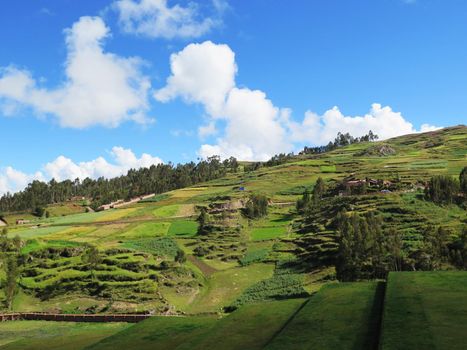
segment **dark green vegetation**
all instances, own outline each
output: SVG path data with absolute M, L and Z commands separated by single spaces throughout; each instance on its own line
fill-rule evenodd
M 49 322 L 47 321 L 16 321 L 0 323 L 0 350 L 37 350 L 41 349 L 56 350 L 70 349 L 71 350 L 80 350 L 103 339 L 130 327 L 130 324 L 120 323 L 108 323 L 104 324 L 98 323 Z
M 258 304 L 252 304 L 244 307 L 224 318 L 217 320 L 212 317 L 201 316 L 185 318 L 179 317 L 164 317 L 149 319 L 112 337 L 106 339 L 88 349 L 95 350 L 135 348 L 143 350 L 148 349 L 200 349 L 224 349 L 228 350 L 241 349 L 262 349 L 268 342 L 281 328 L 287 320 L 302 304 L 304 300 L 289 300 L 280 302 L 270 302 Z
M 362 349 L 375 349 L 378 343 L 379 323 L 384 287 L 382 283 L 374 282 L 370 283 L 359 282 L 355 283 L 333 284 L 323 287 L 320 292 L 313 296 L 270 343 L 265 349 L 304 349 Z
M 371 211 L 363 216 L 356 213 L 349 215 L 344 210 L 336 216 L 336 223 L 339 234 L 338 242 L 339 246 L 336 265 L 336 275 L 339 280 L 344 281 L 352 281 L 364 279 L 384 278 L 389 270 L 398 271 L 402 270 L 402 252 L 403 248 L 402 235 L 392 227 L 383 232 L 382 225 L 383 220 L 381 216 L 377 217 Z M 429 251 L 433 251 L 434 247 L 431 245 Z
M 383 316 L 381 348 L 385 350 L 408 349 L 426 350 L 435 349 L 465 349 L 465 335 L 467 331 L 467 276 L 466 272 L 451 271 L 449 272 L 411 272 L 398 273 L 389 275 Z
M 48 183 L 37 181 L 32 182 L 25 190 L 12 195 L 6 194 L 0 198 L 0 212 L 31 209 L 37 217 L 42 217 L 47 211 L 42 207 L 48 204 L 64 202 L 72 197 L 87 197 L 92 199 L 92 206 L 96 208 L 103 204 L 109 203 L 116 200 L 133 198 L 142 195 L 152 193 L 161 193 L 175 189 L 190 186 L 197 183 L 210 180 L 224 176 L 229 171 L 236 171 L 238 166 L 237 160 L 233 157 L 222 162 L 218 157 L 212 157 L 197 164 L 192 162 L 175 166 L 171 163 L 154 165 L 149 168 L 143 168 L 139 170 L 131 170 L 124 176 L 108 180 L 103 178 L 96 180 L 88 178 L 82 181 L 78 179 L 73 181 L 67 180 L 58 183 L 53 179 Z
M 383 282 L 390 271 L 422 271 L 466 269 L 467 244 L 465 191 L 467 127 L 456 127 L 428 133 L 403 136 L 380 143 L 361 140 L 322 151 L 277 157 L 271 163 L 242 163 L 224 168 L 207 182 L 167 192 L 147 200 L 100 212 L 84 212 L 92 197 L 42 206 L 50 217 L 34 217 L 29 211 L 2 213 L 9 224 L 7 233 L 1 237 L 0 299 L 2 310 L 77 313 L 121 313 L 147 312 L 174 316 L 174 322 L 189 322 L 204 313 L 201 323 L 211 323 L 212 317 L 232 320 L 256 305 L 287 301 L 292 303 L 311 297 L 309 304 L 322 292 L 330 293 L 330 287 L 320 288 L 339 281 L 354 281 L 378 278 Z M 361 329 L 348 331 L 356 336 L 364 329 L 373 329 L 368 325 L 360 325 Z M 367 309 L 368 304 L 359 304 L 357 313 Z M 362 335 L 349 342 L 367 342 Z M 16 268 L 10 269 L 8 261 L 16 261 Z M 30 220 L 15 225 L 18 219 Z
M 464 337 L 466 330 L 467 307 L 464 299 L 467 287 L 467 273 L 458 271 L 444 272 L 407 272 L 391 273 L 387 282 L 330 283 L 308 299 L 294 299 L 247 304 L 228 315 L 221 318 L 215 315 L 153 317 L 135 325 L 111 324 L 62 323 L 33 321 L 4 322 L 0 324 L 0 349 L 35 349 L 39 348 L 104 350 L 109 349 L 193 349 L 214 350 L 219 348 L 232 350 L 241 349 L 363 349 L 464 349 Z

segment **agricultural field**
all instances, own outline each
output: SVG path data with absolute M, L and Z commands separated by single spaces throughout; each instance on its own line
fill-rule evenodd
M 339 246 L 335 218 L 341 209 L 360 214 L 375 213 L 382 218 L 382 229 L 401 232 L 403 253 L 408 257 L 413 257 L 424 244 L 424 233 L 429 226 L 446 228 L 449 240 L 456 241 L 467 221 L 466 208 L 457 204 L 439 205 L 425 199 L 422 186 L 434 175 L 449 175 L 456 178 L 467 163 L 467 132 L 465 127 L 456 127 L 425 134 L 408 135 L 378 143 L 358 143 L 321 154 L 300 155 L 280 165 L 259 167 L 256 171 L 244 171 L 250 163 L 241 163 L 240 170 L 212 181 L 172 191 L 120 208 L 96 212 L 85 212 L 85 203 L 54 204 L 48 217 L 38 218 L 28 213 L 6 214 L 9 238 L 20 237 L 18 250 L 24 258 L 18 280 L 19 290 L 13 301 L 12 310 L 72 313 L 150 313 L 167 317 L 157 317 L 128 328 L 105 340 L 86 343 L 96 349 L 114 348 L 113 340 L 128 344 L 140 344 L 140 348 L 212 348 L 225 336 L 241 342 L 237 334 L 251 333 L 255 322 L 271 325 L 254 331 L 259 339 L 244 339 L 243 348 L 283 348 L 286 343 L 293 349 L 306 342 L 312 348 L 373 348 L 380 318 L 381 286 L 378 282 L 356 283 L 336 283 L 336 258 Z M 395 322 L 386 327 L 387 322 L 407 298 L 414 309 L 413 318 L 425 315 L 423 320 L 413 319 L 413 327 L 426 322 L 419 332 L 430 330 L 432 338 L 422 336 L 429 346 L 455 348 L 465 310 L 461 305 L 456 309 L 446 300 L 446 305 L 458 319 L 449 330 L 432 321 L 444 318 L 433 305 L 442 302 L 443 285 L 449 286 L 453 296 L 463 293 L 462 285 L 447 277 L 439 277 L 439 284 L 434 274 L 390 274 L 384 314 L 383 349 L 398 349 L 392 340 L 399 329 Z M 394 184 L 388 192 L 373 188 L 364 193 L 344 193 L 337 185 L 348 178 L 357 179 L 369 178 Z M 305 191 L 313 191 L 318 178 L 322 178 L 330 192 L 305 216 L 295 205 Z M 267 213 L 258 219 L 246 216 L 246 205 L 252 193 L 267 196 Z M 11 332 L 9 346 L 17 341 L 31 341 Z M 438 269 L 452 270 L 457 267 L 446 260 Z M 94 261 L 89 261 L 90 246 L 98 251 Z M 206 227 L 201 227 L 199 215 L 206 212 Z M 394 151 L 385 155 L 379 152 L 382 145 Z M 14 224 L 20 217 L 31 221 L 22 225 Z M 3 282 L 6 276 L 2 265 L 0 278 Z M 6 297 L 2 289 L 0 296 L 1 306 Z M 336 337 L 326 334 L 325 329 L 332 329 Z M 31 332 L 31 336 L 42 339 L 39 333 Z M 394 294 L 401 289 L 408 295 Z M 422 297 L 416 293 L 426 289 Z

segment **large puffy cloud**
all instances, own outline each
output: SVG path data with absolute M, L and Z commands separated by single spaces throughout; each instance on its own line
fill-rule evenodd
M 167 80 L 166 86 L 156 92 L 154 97 L 164 103 L 179 96 L 189 103 L 201 103 L 211 119 L 206 126 L 200 128 L 199 134 L 203 137 L 213 134 L 216 129 L 215 122 L 219 120 L 224 120 L 226 124 L 224 134 L 217 141 L 216 145 L 204 144 L 198 152 L 203 158 L 215 154 L 224 157 L 232 155 L 245 160 L 266 159 L 278 152 L 291 150 L 292 146 L 286 139 L 286 131 L 280 117 L 281 111 L 267 97 L 262 91 L 236 87 L 235 78 L 237 71 L 234 52 L 226 45 L 206 41 L 200 44 L 190 44 L 181 51 L 171 56 L 171 75 Z
M 218 140 L 217 146 L 203 145 L 200 151 L 200 155 L 204 157 L 210 156 L 216 154 L 224 158 L 234 156 L 241 159 L 252 160 L 257 159 L 264 160 L 269 158 L 273 155 L 285 151 L 289 150 L 293 147 L 286 139 L 286 131 L 280 120 L 281 111 L 270 101 L 262 91 L 256 90 L 234 88 L 230 92 L 224 108 L 224 113 L 227 123 L 224 136 Z
M 387 106 L 383 107 L 375 102 L 368 113 L 363 116 L 344 116 L 337 106 L 325 112 L 322 116 L 307 110 L 301 123 L 290 121 L 289 126 L 291 132 L 291 136 L 294 141 L 301 141 L 316 145 L 324 144 L 334 139 L 338 132 L 348 132 L 353 136 L 357 137 L 366 134 L 371 130 L 378 135 L 380 139 L 385 139 L 405 134 L 435 130 L 438 128 L 427 124 L 422 125 L 421 130 L 416 130 L 412 124 L 404 118 L 400 112 L 393 111 L 391 107 Z
M 212 116 L 219 116 L 222 112 L 227 94 L 232 90 L 235 85 L 235 76 L 237 71 L 237 67 L 235 63 L 235 55 L 228 45 L 219 44 L 215 44 L 210 41 L 206 41 L 200 44 L 190 44 L 181 51 L 171 55 L 170 64 L 172 73 L 167 80 L 166 86 L 155 93 L 155 98 L 162 102 L 166 102 L 177 97 L 181 97 L 186 101 L 190 103 L 196 102 L 204 105 L 208 113 Z
M 204 17 L 201 12 L 197 3 L 191 2 L 185 7 L 180 5 L 168 6 L 167 0 L 118 0 L 113 3 L 113 8 L 118 11 L 119 18 L 119 22 L 125 32 L 133 34 L 142 35 L 152 38 L 163 38 L 167 39 L 178 38 L 196 38 L 205 34 L 215 27 L 222 24 L 221 17 L 228 4 L 223 0 L 213 0 L 212 3 L 213 16 Z
M 131 120 L 140 123 L 146 123 L 150 120 L 146 116 L 148 105 L 147 98 L 150 87 L 150 79 L 142 74 L 141 69 L 142 61 L 137 58 L 124 58 L 111 53 L 103 52 L 103 40 L 109 36 L 109 29 L 100 17 L 83 17 L 70 28 L 65 31 L 68 54 L 65 64 L 65 70 L 66 80 L 58 87 L 54 89 L 48 89 L 42 86 L 34 79 L 29 71 L 20 69 L 13 66 L 5 67 L 0 70 L 0 104 L 4 113 L 14 114 L 20 106 L 31 107 L 39 115 L 54 115 L 62 127 L 82 128 L 98 124 L 108 127 L 114 127 L 127 120 Z
M 121 147 L 113 147 L 110 153 L 112 161 L 108 161 L 103 157 L 99 157 L 93 160 L 84 162 L 76 162 L 64 156 L 59 156 L 54 160 L 44 165 L 43 169 L 33 174 L 29 174 L 16 170 L 11 167 L 7 167 L 0 171 L 0 195 L 9 192 L 15 192 L 23 189 L 29 183 L 33 180 L 38 180 L 47 181 L 53 178 L 58 181 L 62 181 L 68 179 L 73 180 L 77 178 L 81 179 L 90 178 L 95 179 L 100 177 L 111 178 L 125 174 L 130 169 L 136 169 L 162 163 L 160 158 L 144 153 L 138 158 L 132 150 Z
M 321 115 L 308 111 L 300 123 L 292 119 L 290 109 L 276 107 L 263 91 L 244 88 L 238 88 L 234 78 L 237 72 L 234 52 L 227 46 L 206 41 L 200 44 L 190 44 L 181 51 L 171 56 L 171 75 L 167 80 L 166 86 L 156 92 L 154 97 L 163 103 L 178 97 L 190 103 L 199 103 L 203 105 L 207 113 L 211 118 L 206 125 L 199 128 L 199 134 L 202 138 L 214 134 L 217 122 L 221 120 L 225 121 L 225 129 L 215 144 L 203 144 L 198 153 L 203 157 L 218 155 L 225 158 L 232 155 L 244 160 L 264 160 L 278 153 L 292 151 L 296 143 L 305 143 L 311 145 L 321 145 L 333 140 L 338 132 L 348 132 L 354 136 L 362 136 L 371 130 L 384 139 L 404 134 L 418 132 L 399 112 L 394 112 L 389 106 L 383 107 L 379 104 L 373 104 L 369 112 L 363 116 L 344 116 L 336 106 Z M 423 124 L 420 131 L 436 130 L 434 126 Z

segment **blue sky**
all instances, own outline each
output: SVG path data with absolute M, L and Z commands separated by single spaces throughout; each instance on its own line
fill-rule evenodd
M 285 1 L 195 0 L 191 1 L 157 0 L 74 1 L 20 0 L 4 4 L 0 13 L 0 193 L 21 189 L 32 179 L 115 176 L 132 167 L 145 166 L 162 161 L 183 162 L 215 154 L 225 157 L 232 155 L 242 159 L 266 159 L 276 153 L 300 150 L 303 145 L 324 144 L 340 130 L 362 135 L 371 129 L 384 138 L 456 124 L 465 123 L 467 106 L 467 2 L 460 0 L 301 0 Z

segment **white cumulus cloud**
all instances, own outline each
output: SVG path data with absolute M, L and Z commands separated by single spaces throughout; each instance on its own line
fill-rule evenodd
M 169 7 L 167 0 L 118 0 L 113 3 L 113 8 L 118 12 L 119 22 L 123 30 L 128 33 L 146 36 L 152 38 L 163 38 L 167 39 L 180 38 L 197 38 L 207 33 L 214 28 L 222 24 L 222 15 L 228 5 L 225 0 L 213 0 L 211 8 L 212 16 L 205 16 L 201 13 L 200 6 L 194 2 L 189 2 L 186 7 L 178 4 Z
M 264 160 L 279 152 L 292 150 L 292 145 L 286 139 L 286 131 L 280 117 L 280 109 L 274 106 L 263 91 L 236 87 L 235 77 L 237 70 L 234 52 L 226 45 L 206 41 L 199 44 L 191 44 L 171 56 L 171 75 L 167 80 L 167 85 L 155 93 L 155 98 L 162 102 L 167 102 L 178 97 L 189 103 L 201 103 L 211 119 L 206 125 L 200 127 L 198 131 L 200 137 L 206 137 L 216 132 L 215 121 L 221 119 L 225 120 L 226 127 L 223 134 L 217 141 L 216 145 L 205 144 L 200 148 L 199 153 L 203 158 L 215 154 L 224 157 L 233 156 L 246 160 L 260 159 Z
M 234 88 L 229 93 L 227 101 L 224 107 L 224 115 L 227 122 L 224 135 L 217 140 L 217 145 L 203 145 L 200 150 L 200 155 L 205 157 L 217 154 L 224 158 L 231 156 L 244 160 L 264 160 L 268 159 L 275 154 L 292 150 L 292 145 L 287 139 L 286 130 L 280 120 L 281 112 L 279 108 L 275 107 L 262 91 L 256 90 Z
M 212 135 L 217 132 L 216 121 L 225 120 L 225 127 L 214 144 L 203 144 L 198 152 L 203 157 L 218 155 L 224 158 L 234 156 L 243 160 L 265 160 L 278 153 L 289 152 L 296 148 L 296 143 L 305 143 L 311 145 L 323 145 L 334 139 L 338 132 L 348 132 L 354 136 L 362 136 L 371 130 L 384 139 L 404 134 L 438 129 L 437 127 L 425 124 L 418 130 L 398 112 L 393 111 L 391 107 L 374 103 L 367 114 L 360 116 L 346 116 L 336 107 L 326 111 L 322 116 L 307 110 L 302 121 L 294 121 L 291 109 L 276 107 L 263 91 L 237 87 L 235 79 L 237 68 L 234 52 L 226 45 L 208 41 L 198 44 L 191 44 L 171 56 L 171 74 L 167 80 L 166 86 L 155 92 L 155 98 L 163 103 L 179 97 L 189 103 L 199 103 L 203 106 L 210 119 L 206 124 L 199 127 L 198 134 L 202 138 Z
M 227 94 L 232 90 L 235 85 L 235 76 L 237 72 L 237 67 L 235 61 L 235 55 L 228 45 L 220 44 L 216 44 L 210 41 L 206 41 L 200 44 L 196 43 L 187 45 L 184 49 L 177 53 L 172 54 L 170 58 L 171 74 L 167 80 L 166 86 L 155 93 L 155 98 L 161 102 L 166 102 L 177 97 L 182 97 L 186 102 L 193 103 L 200 103 L 204 105 L 208 113 L 212 116 L 219 116 L 222 112 Z
M 110 36 L 109 29 L 100 17 L 81 17 L 73 26 L 65 31 L 66 43 L 68 52 L 65 64 L 65 73 L 66 79 L 56 89 L 47 89 L 34 79 L 29 71 L 11 66 L 0 68 L 0 105 L 4 113 L 13 114 L 18 111 L 19 107 L 30 107 L 37 115 L 53 115 L 62 127 L 83 128 L 95 125 L 102 125 L 108 127 L 115 127 L 125 121 L 130 120 L 140 123 L 150 122 L 146 115 L 148 108 L 147 98 L 150 87 L 150 79 L 141 73 L 142 60 L 134 57 L 126 58 L 103 51 L 103 40 Z
M 391 107 L 375 103 L 371 107 L 368 113 L 362 116 L 346 116 L 340 111 L 338 107 L 334 107 L 323 114 L 319 115 L 311 111 L 307 111 L 301 124 L 290 120 L 289 126 L 291 133 L 291 138 L 295 141 L 307 142 L 314 145 L 318 145 L 325 144 L 334 139 L 338 132 L 348 132 L 353 136 L 357 137 L 365 135 L 371 130 L 378 135 L 380 139 L 385 139 L 405 134 L 420 132 L 431 131 L 439 128 L 426 124 L 422 125 L 421 130 L 416 130 L 412 124 L 404 118 L 400 112 L 393 111 Z
M 9 167 L 0 170 L 0 195 L 9 192 L 15 192 L 24 189 L 31 181 L 35 180 L 48 181 L 53 178 L 58 181 L 62 181 L 68 179 L 73 180 L 77 178 L 82 179 L 88 178 L 96 179 L 100 177 L 111 178 L 125 174 L 130 169 L 137 169 L 159 164 L 164 162 L 160 158 L 144 153 L 138 158 L 131 149 L 116 146 L 112 148 L 110 155 L 113 160 L 109 161 L 102 156 L 90 161 L 80 162 L 76 162 L 62 155 L 58 157 L 54 160 L 44 165 L 42 170 L 32 174 L 27 174 Z

